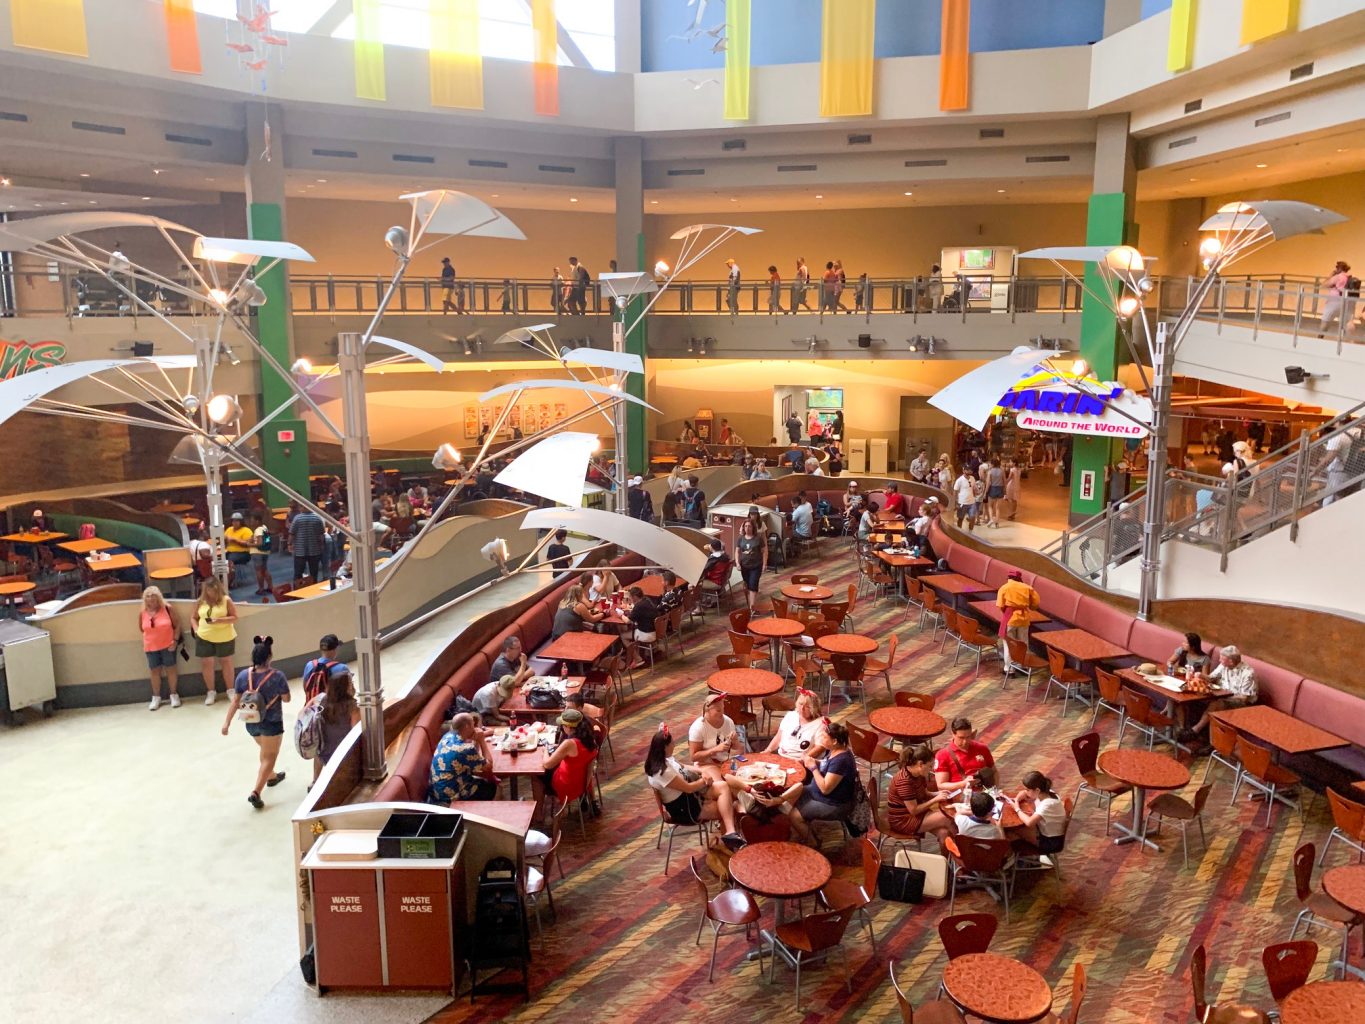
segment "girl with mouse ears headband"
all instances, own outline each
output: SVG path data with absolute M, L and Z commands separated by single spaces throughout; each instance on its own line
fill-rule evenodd
M 665 740 L 672 740 L 671 732 L 666 722 L 660 722 L 659 724 L 658 731 Z

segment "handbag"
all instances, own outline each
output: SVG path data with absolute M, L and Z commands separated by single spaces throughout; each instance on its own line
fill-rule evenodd
M 878 894 L 882 900 L 918 904 L 923 900 L 926 873 L 918 869 L 891 864 L 881 864 L 878 874 Z
M 925 876 L 922 892 L 923 896 L 940 899 L 948 893 L 948 861 L 943 855 L 902 849 L 897 852 L 893 862 L 895 866 L 915 869 L 923 872 Z
M 533 686 L 528 691 L 526 697 L 527 706 L 534 709 L 543 710 L 559 709 L 565 707 L 565 697 L 554 688 L 542 686 Z

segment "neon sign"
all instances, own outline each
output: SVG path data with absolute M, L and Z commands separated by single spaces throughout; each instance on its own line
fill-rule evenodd
M 1151 400 L 1135 394 L 1116 382 L 1101 382 L 1093 378 L 1057 371 L 1041 370 L 1024 378 L 1001 396 L 993 413 L 1000 415 L 1006 410 L 1015 411 L 1018 427 L 1034 430 L 1122 438 L 1146 436 L 1151 418 Z
M 9 380 L 22 374 L 60 364 L 64 359 L 67 350 L 64 344 L 57 342 L 6 341 L 0 338 L 0 381 Z

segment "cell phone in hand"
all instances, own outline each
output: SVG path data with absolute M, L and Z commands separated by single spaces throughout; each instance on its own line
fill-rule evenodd
M 739 755 L 734 758 L 735 761 L 741 763 L 745 762 L 749 759 L 744 755 Z

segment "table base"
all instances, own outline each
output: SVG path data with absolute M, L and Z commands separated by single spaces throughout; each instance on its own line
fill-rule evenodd
M 1157 852 L 1161 852 L 1161 847 L 1154 841 L 1143 836 L 1145 803 L 1145 789 L 1141 787 L 1134 787 L 1132 797 L 1134 803 L 1132 825 L 1127 827 L 1119 821 L 1114 822 L 1112 828 L 1120 834 L 1112 843 L 1117 846 L 1137 842 Z

